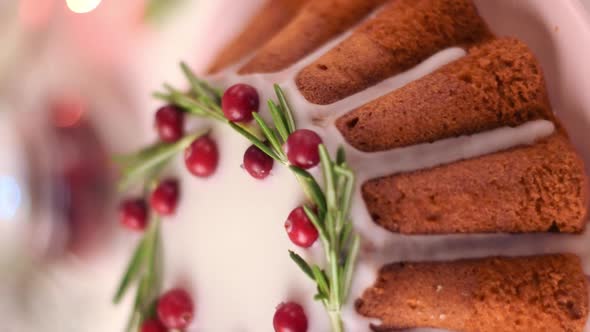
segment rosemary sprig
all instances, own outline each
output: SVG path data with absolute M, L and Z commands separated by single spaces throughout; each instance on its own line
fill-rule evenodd
M 173 143 L 158 142 L 130 155 L 122 155 L 113 157 L 113 161 L 121 167 L 122 176 L 118 183 L 118 187 L 119 191 L 124 191 L 133 183 L 153 177 L 153 175 L 158 173 L 174 156 L 185 149 L 197 138 L 207 133 L 207 131 L 200 131 L 195 133 L 188 135 Z
M 126 331 L 137 331 L 138 326 L 147 317 L 153 316 L 156 298 L 160 292 L 162 284 L 162 271 L 161 250 L 160 227 L 160 221 L 158 217 L 153 217 L 147 230 L 137 246 L 114 296 L 113 303 L 118 304 L 133 282 L 137 282 L 136 292 L 133 306 Z
M 162 251 L 160 231 L 160 218 L 156 215 L 151 218 L 148 228 L 136 246 L 114 296 L 113 301 L 117 305 L 134 283 L 136 290 L 133 306 L 127 326 L 126 331 L 131 332 L 136 332 L 144 320 L 155 315 L 155 309 L 156 299 L 161 290 L 163 273 L 162 266 Z M 159 174 L 172 158 L 185 149 L 197 138 L 206 134 L 209 130 L 202 130 L 186 136 L 174 143 L 156 143 L 130 155 L 114 156 L 114 160 L 122 169 L 122 176 L 118 185 L 120 191 L 125 190 L 132 184 L 141 180 L 144 185 L 144 192 L 146 196 L 157 186 Z
M 354 232 L 350 215 L 350 210 L 355 179 L 354 172 L 347 164 L 344 149 L 338 149 L 335 161 L 331 158 L 325 146 L 321 145 L 319 148 L 324 187 L 320 186 L 317 180 L 306 170 L 289 164 L 287 157 L 282 147 L 291 133 L 297 130 L 292 110 L 283 91 L 278 85 L 274 85 L 278 103 L 272 100 L 268 100 L 268 108 L 272 118 L 271 126 L 257 113 L 253 114 L 255 122 L 262 133 L 262 137 L 255 134 L 253 129 L 230 122 L 223 115 L 220 102 L 222 93 L 195 76 L 185 63 L 180 65 L 190 85 L 188 92 L 183 92 L 168 85 L 163 86 L 167 92 L 157 92 L 153 96 L 175 105 L 191 115 L 211 118 L 227 124 L 269 156 L 290 169 L 298 180 L 311 205 L 304 208 L 306 213 L 318 231 L 320 240 L 326 257 L 326 266 L 322 268 L 316 264 L 311 264 L 293 251 L 289 251 L 289 256 L 317 286 L 317 293 L 315 299 L 322 302 L 329 315 L 333 332 L 342 332 L 344 328 L 341 319 L 341 308 L 348 298 L 354 268 L 360 245 L 360 237 Z

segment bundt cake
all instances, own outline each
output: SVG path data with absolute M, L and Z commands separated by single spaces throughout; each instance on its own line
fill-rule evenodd
M 383 263 L 368 274 L 356 270 L 354 284 L 363 286 L 347 302 L 349 318 L 344 319 L 346 331 L 394 331 L 410 328 L 431 327 L 464 332 L 561 331 L 582 332 L 588 316 L 588 287 L 578 252 L 565 245 L 548 254 L 537 236 L 559 242 L 583 237 L 588 215 L 588 181 L 583 162 L 551 106 L 541 66 L 525 43 L 514 37 L 495 37 L 471 0 L 269 0 L 210 64 L 206 80 L 219 89 L 241 82 L 256 87 L 264 101 L 274 94 L 273 83 L 280 84 L 288 98 L 299 126 L 318 130 L 330 152 L 344 144 L 350 166 L 359 173 L 352 216 L 362 240 L 359 259 Z M 436 258 L 400 254 L 401 243 L 411 243 L 416 252 L 427 252 L 433 241 L 444 242 L 441 251 L 469 238 L 475 250 L 481 237 L 503 236 L 501 255 L 493 248 L 478 250 L 478 257 L 437 254 Z M 230 277 L 256 268 L 238 256 L 228 273 L 209 276 L 210 285 L 230 288 L 231 302 L 242 301 L 234 295 L 238 286 L 253 295 L 247 283 L 232 284 Z M 312 332 L 324 331 L 316 313 L 318 306 L 305 305 Z M 524 240 L 530 246 L 532 254 L 506 253 L 511 246 Z M 314 286 L 304 291 L 289 289 L 289 297 L 312 300 Z M 238 199 L 233 192 L 211 192 L 209 198 Z M 465 55 L 456 59 L 444 58 L 448 48 L 460 49 Z M 237 228 L 226 244 L 231 246 L 246 234 Z M 252 245 L 260 253 L 274 250 L 270 237 L 266 246 Z M 216 225 L 209 229 L 198 229 L 209 237 L 218 236 Z M 218 265 L 199 251 L 199 258 L 214 268 Z M 227 227 L 242 227 L 230 217 Z M 318 256 L 313 248 L 300 255 Z M 390 80 L 401 76 L 396 86 L 389 85 Z M 246 247 L 231 247 L 234 255 Z M 266 296 L 278 290 L 269 286 Z M 291 191 L 284 191 L 285 195 L 298 196 Z M 280 190 L 269 184 L 275 194 Z

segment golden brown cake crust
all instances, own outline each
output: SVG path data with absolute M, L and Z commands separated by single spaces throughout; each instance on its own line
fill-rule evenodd
M 318 104 L 329 104 L 362 90 L 382 80 L 412 67 L 438 51 L 450 46 L 468 44 L 490 36 L 485 24 L 479 16 L 471 0 L 394 0 L 387 3 L 379 13 L 356 30 L 352 35 L 337 46 L 301 71 L 296 78 L 297 87 L 308 101 Z
M 254 51 L 265 43 L 281 29 L 288 24 L 307 0 L 268 0 L 265 6 L 256 14 L 239 35 L 230 42 L 216 57 L 215 61 L 210 66 L 208 70 L 208 74 L 213 74 L 236 62 L 243 57 Z
M 315 0 L 307 3 L 292 21 L 259 50 L 256 54 L 238 73 L 242 74 L 275 72 L 284 69 L 312 52 L 332 38 L 344 32 L 362 19 L 385 0 Z
M 579 233 L 585 228 L 588 202 L 588 184 L 583 163 L 564 134 L 558 133 L 532 146 L 522 147 L 424 170 L 394 175 L 367 181 L 362 187 L 362 194 L 368 209 L 375 222 L 390 231 L 411 234 L 476 233 L 491 232 L 536 232 L 557 231 L 569 233 Z
M 470 50 L 468 55 L 443 67 L 439 70 L 367 104 L 337 119 L 336 125 L 347 141 L 357 149 L 368 152 L 379 151 L 479 132 L 505 126 L 516 126 L 531 120 L 553 118 L 548 99 L 541 68 L 533 55 L 525 44 L 515 38 L 502 38 L 485 43 Z
M 356 304 L 358 312 L 365 316 L 380 319 L 383 325 L 372 327 L 376 331 L 388 331 L 416 327 L 433 327 L 465 332 L 520 332 L 524 331 L 539 332 L 582 332 L 588 313 L 588 302 L 587 283 L 578 257 L 568 254 L 510 258 L 490 258 L 444 262 L 394 264 L 383 267 L 374 286 L 366 290 Z

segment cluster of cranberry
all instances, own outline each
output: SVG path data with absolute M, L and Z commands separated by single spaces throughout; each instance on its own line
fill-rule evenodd
M 142 326 L 141 332 L 159 332 L 167 329 L 183 329 L 189 324 L 193 316 L 193 306 L 187 291 L 176 289 L 165 293 L 158 302 L 158 319 L 147 319 Z M 253 112 L 259 111 L 259 95 L 254 87 L 244 84 L 236 84 L 227 89 L 222 98 L 222 109 L 225 116 L 229 121 L 237 123 L 247 123 L 253 120 Z M 288 138 L 283 148 L 290 164 L 305 169 L 315 167 L 320 161 L 318 146 L 323 142 L 318 134 L 310 130 L 302 129 L 293 132 Z M 185 151 L 184 158 L 187 169 L 196 177 L 209 177 L 214 173 L 218 165 L 219 155 L 216 142 L 210 137 L 206 135 L 196 139 Z M 318 239 L 318 232 L 300 205 L 290 213 L 284 225 L 289 238 L 295 245 L 305 248 L 309 247 Z M 156 113 L 155 124 L 160 140 L 169 143 L 175 142 L 184 136 L 184 112 L 173 105 L 161 107 Z M 179 195 L 178 181 L 172 179 L 167 179 L 160 182 L 150 195 L 149 204 L 152 210 L 162 216 L 169 216 L 175 213 Z M 307 319 L 302 307 L 298 303 L 288 302 L 278 306 L 273 321 L 274 331 L 307 332 Z M 122 202 L 120 209 L 120 220 L 123 226 L 133 230 L 142 231 L 146 229 L 148 220 L 148 206 L 144 199 L 132 199 Z M 269 175 L 274 165 L 274 160 L 253 144 L 245 152 L 243 159 L 243 167 L 255 179 L 264 179 Z

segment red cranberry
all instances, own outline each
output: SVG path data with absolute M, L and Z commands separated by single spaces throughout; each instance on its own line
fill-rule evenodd
M 120 219 L 121 224 L 129 229 L 141 231 L 145 229 L 147 224 L 147 219 L 148 215 L 147 206 L 146 202 L 142 199 L 130 199 L 125 201 L 121 204 L 119 209 Z
M 160 108 L 156 113 L 155 125 L 160 138 L 162 141 L 170 143 L 179 140 L 183 136 L 184 132 L 184 114 L 181 110 L 176 107 L 172 105 L 168 105 Z
M 298 207 L 289 214 L 284 226 L 291 241 L 296 245 L 305 248 L 309 247 L 318 239 L 318 232 L 317 230 L 304 211 L 303 207 Z
M 165 326 L 157 319 L 151 318 L 153 319 L 148 319 L 143 322 L 141 326 L 140 332 L 167 332 L 167 330 Z
M 193 175 L 200 177 L 208 177 L 212 175 L 217 168 L 219 157 L 219 155 L 216 142 L 208 136 L 203 136 L 196 139 L 185 151 L 185 155 L 184 155 L 186 167 Z
M 320 160 L 318 147 L 322 142 L 322 140 L 318 134 L 313 131 L 305 129 L 300 129 L 292 133 L 287 140 L 284 147 L 285 152 L 290 163 L 298 167 L 305 169 L 311 168 L 317 165 Z
M 224 114 L 227 119 L 233 122 L 248 122 L 253 119 L 252 112 L 258 112 L 259 106 L 259 97 L 255 88 L 246 84 L 236 84 L 227 89 L 224 93 L 222 99 L 222 109 Z
M 244 155 L 243 162 L 244 167 L 249 174 L 253 177 L 257 179 L 263 179 L 267 177 L 272 169 L 273 168 L 274 160 L 260 149 L 254 145 L 252 145 L 246 150 Z
M 288 303 L 283 303 L 278 306 L 274 315 L 273 324 L 275 332 L 306 332 L 308 327 L 307 318 L 303 309 L 299 304 L 292 302 L 286 302 Z
M 161 296 L 158 301 L 157 306 L 157 313 L 160 320 L 168 329 L 184 329 L 192 322 L 194 314 L 194 308 L 192 300 L 188 292 L 182 289 L 172 289 Z
M 175 212 L 177 205 L 179 193 L 178 182 L 175 180 L 170 180 L 170 179 L 161 182 L 152 193 L 150 199 L 150 204 L 152 208 L 156 212 L 161 215 L 171 215 Z

